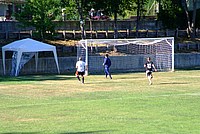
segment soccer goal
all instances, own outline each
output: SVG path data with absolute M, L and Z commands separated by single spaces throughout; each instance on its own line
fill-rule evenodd
M 77 58 L 81 56 L 85 61 L 88 66 L 90 67 L 88 59 L 88 56 L 92 56 L 93 53 L 118 53 L 118 55 L 125 56 L 134 56 L 135 59 L 132 61 L 138 61 L 137 57 L 138 58 L 142 59 L 142 64 L 144 63 L 147 57 L 151 57 L 153 61 L 156 66 L 157 70 L 162 71 L 174 71 L 174 37 L 164 37 L 160 38 L 146 38 L 126 39 L 92 39 L 80 40 L 77 47 Z M 141 69 L 143 65 L 139 64 Z M 123 61 L 123 65 L 127 63 Z M 134 64 L 133 64 L 133 66 L 139 66 Z

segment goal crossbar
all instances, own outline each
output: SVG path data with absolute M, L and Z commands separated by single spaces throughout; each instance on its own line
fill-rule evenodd
M 163 37 L 161 38 L 146 38 L 126 39 L 92 39 L 80 40 L 78 44 L 77 54 L 77 58 L 81 56 L 85 58 L 84 59 L 86 63 L 87 66 L 88 64 L 88 54 L 89 56 L 88 47 L 89 47 L 97 45 L 105 46 L 109 47 L 114 46 L 114 47 L 127 46 L 130 52 L 131 51 L 133 55 L 140 54 L 144 55 L 144 57 L 147 57 L 148 55 L 153 56 L 155 62 L 159 70 L 169 70 L 174 71 L 174 37 Z M 87 72 L 86 72 L 87 74 L 89 73 Z

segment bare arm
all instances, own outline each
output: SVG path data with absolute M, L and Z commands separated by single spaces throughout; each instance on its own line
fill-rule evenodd
M 154 64 L 152 65 L 155 71 L 157 71 L 157 69 L 156 69 Z

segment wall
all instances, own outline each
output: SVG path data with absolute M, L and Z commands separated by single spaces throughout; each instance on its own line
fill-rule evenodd
M 114 20 L 107 20 L 109 21 L 104 20 L 92 21 L 92 25 L 89 24 L 91 24 L 89 20 L 86 20 L 85 23 L 85 30 L 90 30 L 91 25 L 92 27 L 92 29 L 95 30 L 114 30 Z M 34 28 L 28 27 L 24 28 L 19 25 L 21 25 L 19 22 L 15 21 L 0 21 L 0 31 L 18 31 L 30 30 L 34 30 Z M 69 21 L 55 21 L 53 22 L 57 25 L 56 30 L 80 30 L 80 22 L 78 21 L 73 21 L 67 20 Z M 123 30 L 130 29 L 132 30 L 136 28 L 136 21 L 134 20 L 119 20 L 118 19 L 117 24 L 118 29 Z M 146 21 L 141 21 L 139 27 L 140 25 L 140 29 L 151 29 L 149 30 L 157 29 L 161 29 L 161 22 L 158 23 L 156 20 L 150 20 Z
M 178 53 L 180 54 L 175 54 L 175 68 L 191 68 L 195 67 L 200 66 L 200 53 Z
M 112 66 L 111 70 L 114 71 L 123 71 L 121 72 L 128 71 L 144 71 L 143 65 L 145 61 L 144 55 L 136 55 L 132 56 L 110 56 L 110 57 L 112 61 Z M 25 65 L 23 69 L 21 70 L 20 75 L 32 74 L 57 74 L 57 71 L 55 62 L 53 57 L 51 58 L 39 58 L 38 68 L 38 72 L 36 73 L 35 70 L 35 60 L 33 59 Z M 180 54 L 175 54 L 175 69 L 182 68 L 193 68 L 199 66 L 200 66 L 200 53 L 178 53 Z M 59 63 L 61 74 L 65 74 L 67 73 L 72 74 L 76 71 L 75 70 L 76 57 L 59 57 Z M 89 59 L 89 69 L 91 74 L 98 73 L 103 73 L 103 65 L 102 67 L 103 59 L 105 57 L 99 56 L 91 56 Z M 8 76 L 11 69 L 11 60 L 7 58 L 6 63 L 7 74 Z M 3 75 L 3 71 L 2 60 L 0 60 L 0 75 Z

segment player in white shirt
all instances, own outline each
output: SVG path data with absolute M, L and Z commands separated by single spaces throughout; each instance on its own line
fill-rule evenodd
M 80 82 L 82 82 L 84 84 L 84 78 L 85 70 L 87 69 L 86 64 L 83 60 L 82 62 L 82 57 L 79 57 L 79 61 L 76 62 L 76 67 L 77 71 L 76 72 L 76 76 Z M 83 77 L 82 78 L 82 81 L 81 80 L 79 76 Z

